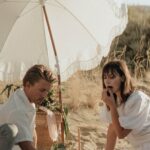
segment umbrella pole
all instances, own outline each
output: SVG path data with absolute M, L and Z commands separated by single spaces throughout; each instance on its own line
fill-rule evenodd
M 47 14 L 45 5 L 42 6 L 42 7 L 46 21 L 46 22 L 48 29 L 49 34 L 51 41 L 55 57 L 56 61 L 57 68 L 58 74 L 57 72 L 58 80 L 58 88 L 59 96 L 59 100 L 61 107 L 61 113 L 63 113 L 62 101 L 61 90 L 61 83 L 60 68 L 58 58 L 56 49 L 55 44 L 52 33 L 50 25 Z M 62 120 L 61 125 L 61 139 L 64 144 L 64 120 Z

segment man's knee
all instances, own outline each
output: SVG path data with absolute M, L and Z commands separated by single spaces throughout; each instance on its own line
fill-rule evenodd
M 16 125 L 12 124 L 4 124 L 0 126 L 0 150 L 12 150 L 12 148 L 14 144 L 14 142 L 18 132 L 18 129 Z
M 3 137 L 15 138 L 17 136 L 18 130 L 17 126 L 13 124 L 4 124 L 0 126 L 0 136 Z

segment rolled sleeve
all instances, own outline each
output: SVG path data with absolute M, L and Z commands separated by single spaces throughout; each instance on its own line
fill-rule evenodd
M 110 111 L 109 112 L 106 106 L 107 105 L 103 105 L 100 109 L 100 117 L 102 120 L 103 121 L 107 123 L 111 123 L 112 121 Z
M 15 140 L 15 143 L 18 143 L 22 141 L 33 141 L 33 131 L 31 131 L 31 124 L 29 120 L 28 115 L 24 112 L 20 110 L 16 111 L 14 111 L 10 116 L 9 120 L 11 121 L 9 122 L 13 122 L 18 128 L 18 132 L 17 136 Z
M 131 129 L 140 130 L 143 126 L 149 115 L 150 105 L 150 101 L 145 98 L 144 96 L 138 94 L 133 96 L 126 102 L 126 104 L 124 108 L 124 114 L 121 116 L 119 116 L 119 121 L 122 127 L 123 127 L 127 129 Z

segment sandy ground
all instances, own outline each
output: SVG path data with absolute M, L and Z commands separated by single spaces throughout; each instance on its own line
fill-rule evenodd
M 103 150 L 105 142 L 106 142 L 107 124 L 101 121 L 99 112 L 91 109 L 85 109 L 81 108 L 83 109 L 78 109 L 78 110 L 74 112 L 70 112 L 68 116 L 68 119 L 70 131 L 71 133 L 70 140 L 68 140 L 69 150 L 77 150 L 78 148 L 78 129 L 80 129 L 81 146 L 81 150 Z M 114 150 L 133 150 L 133 149 L 126 139 L 122 139 L 124 140 L 118 140 L 117 142 L 116 149 Z
M 68 119 L 70 131 L 70 136 L 68 142 L 67 150 L 79 150 L 78 148 L 78 129 L 80 129 L 81 144 L 81 148 L 80 150 L 103 150 L 104 146 L 106 142 L 107 128 L 107 124 L 103 122 L 103 121 L 100 117 L 100 106 L 95 108 L 95 106 L 98 106 L 98 103 L 101 96 L 99 94 L 101 90 L 100 87 L 101 84 L 98 82 L 88 82 L 83 80 L 79 80 L 79 78 L 76 78 L 69 82 L 67 82 L 71 85 L 67 87 L 71 92 L 64 98 L 69 105 L 69 106 L 73 106 L 73 110 L 75 111 L 69 111 Z M 150 72 L 145 79 L 144 77 L 144 80 L 136 80 L 134 81 L 136 86 L 143 91 L 149 95 L 150 93 Z M 129 143 L 126 139 L 120 139 L 122 140 L 118 140 L 116 146 L 115 150 L 133 150 L 132 146 Z M 67 102 L 67 98 L 71 101 Z
M 103 150 L 104 146 L 106 142 L 107 126 L 108 125 L 101 120 L 99 112 L 100 112 L 100 106 L 96 108 L 94 107 L 99 105 L 98 104 L 100 96 L 100 90 L 101 92 L 100 83 L 98 82 L 90 82 L 79 80 L 81 78 L 78 78 L 75 80 L 67 82 L 69 83 L 66 88 L 70 91 L 64 90 L 67 92 L 63 94 L 66 105 L 67 103 L 68 105 L 71 110 L 69 110 L 68 119 L 69 126 L 70 130 L 70 134 L 68 138 L 69 139 L 66 139 L 67 146 L 67 150 L 98 150 Z M 122 139 L 124 140 L 118 140 L 116 146 L 115 150 L 133 150 L 133 149 L 126 139 Z M 138 87 L 139 87 L 148 94 L 150 93 L 150 75 L 149 73 L 147 80 L 145 78 L 144 82 L 140 82 L 138 83 Z M 78 130 L 80 130 L 81 146 L 81 148 L 79 149 L 78 142 Z M 3 96 L 2 94 L 0 98 L 0 99 L 2 103 L 5 98 L 1 97 Z

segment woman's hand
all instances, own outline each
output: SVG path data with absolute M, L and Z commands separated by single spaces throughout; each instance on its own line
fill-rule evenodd
M 104 89 L 102 92 L 102 100 L 109 108 L 114 107 L 115 107 L 115 100 L 112 92 L 111 89 Z

